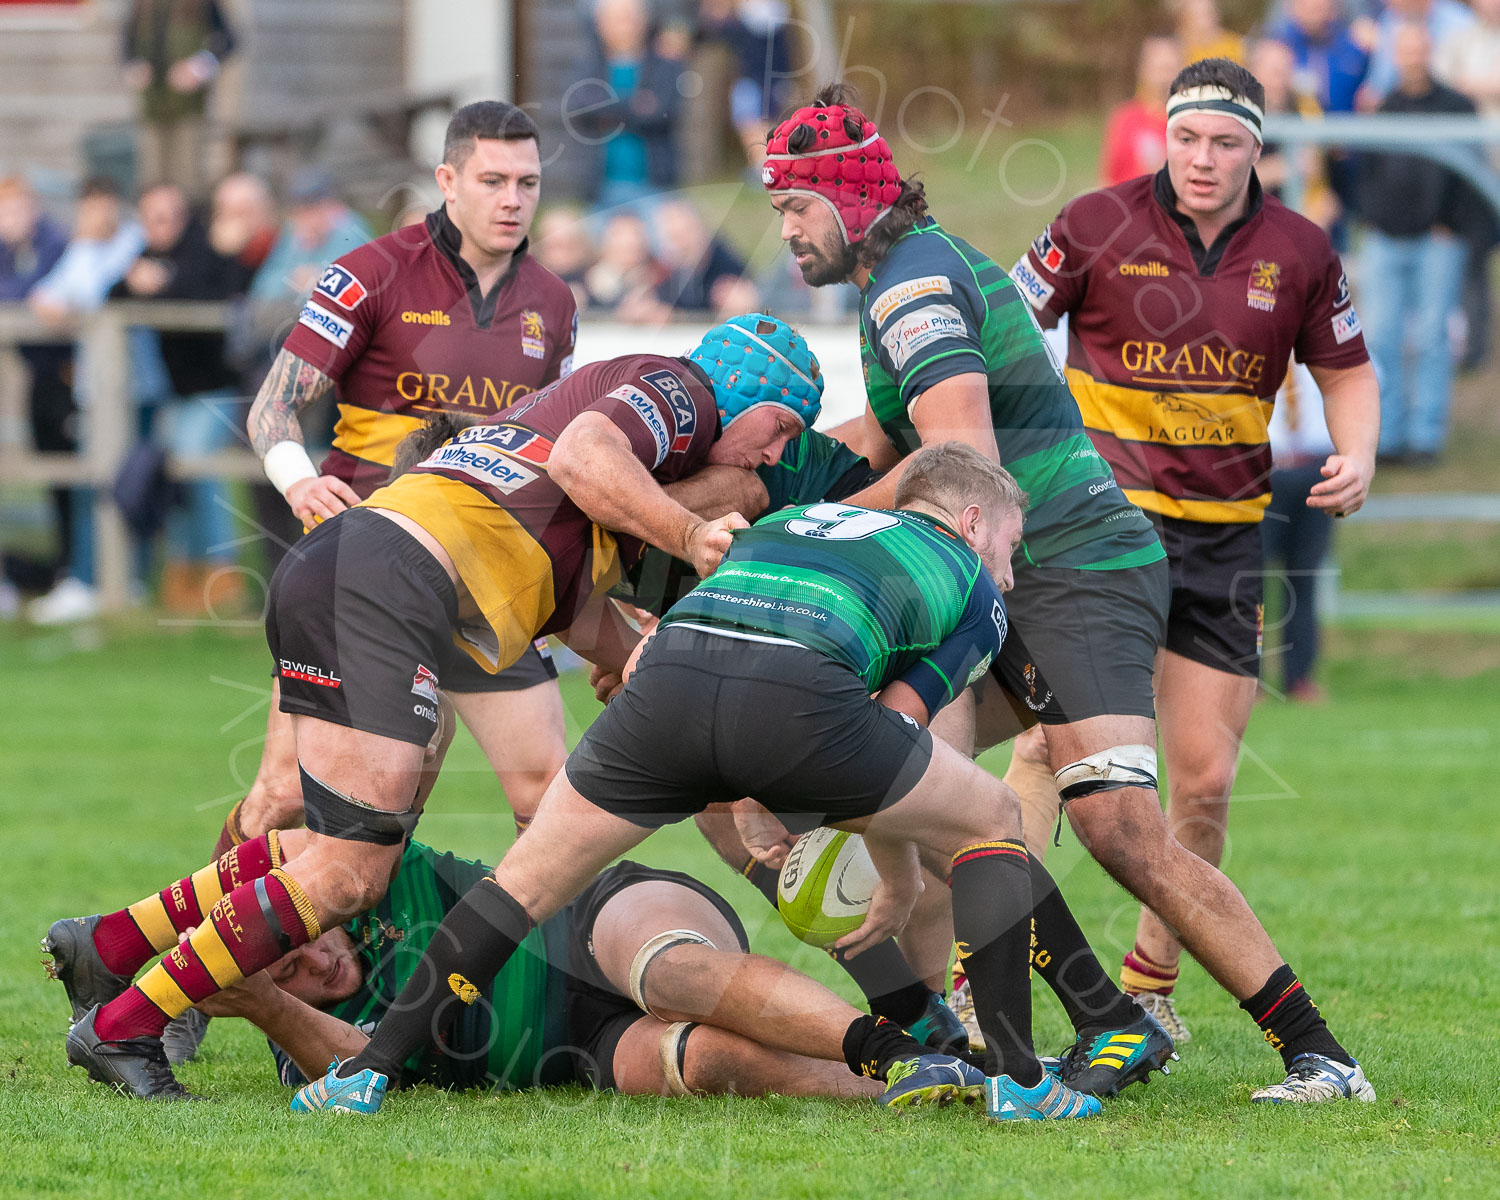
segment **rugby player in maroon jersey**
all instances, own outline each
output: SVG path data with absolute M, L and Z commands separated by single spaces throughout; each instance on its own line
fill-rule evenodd
M 522 111 L 501 101 L 481 101 L 458 110 L 448 124 L 443 161 L 434 171 L 445 201 L 423 224 L 395 231 L 341 256 L 324 272 L 267 376 L 248 418 L 252 445 L 294 512 L 309 527 L 367 496 L 386 481 L 396 445 L 437 411 L 489 417 L 570 371 L 578 318 L 570 289 L 529 255 L 527 239 L 539 197 L 540 171 L 536 126 Z M 495 769 L 520 824 L 524 824 L 565 755 L 563 710 L 550 655 L 542 641 L 508 670 L 490 676 L 457 657 L 444 674 L 445 692 Z M 300 823 L 302 800 L 289 726 L 273 694 L 265 751 L 251 791 L 228 816 L 219 851 L 239 840 Z M 332 450 L 319 471 L 303 449 L 298 411 L 336 388 L 338 418 Z M 278 665 L 277 688 L 287 668 Z
M 1150 516 L 1168 553 L 1173 588 L 1166 638 L 1157 660 L 1157 713 L 1169 779 L 1168 826 L 1181 844 L 1212 865 L 1221 858 L 1238 754 L 1257 690 L 1263 607 L 1260 525 L 1270 494 L 1269 413 L 1293 355 L 1308 366 L 1321 392 L 1334 446 L 1306 503 L 1340 516 L 1357 511 L 1370 490 L 1379 422 L 1378 387 L 1338 256 L 1322 229 L 1263 193 L 1253 166 L 1260 155 L 1264 90 L 1248 71 L 1226 59 L 1192 63 L 1174 80 L 1169 98 L 1168 161 L 1162 171 L 1079 197 L 1064 208 L 1011 271 L 1045 325 L 1069 316 L 1068 381 L 1091 439 L 1128 497 Z M 1189 1035 L 1171 1000 L 1182 946 L 1167 925 L 1143 905 L 1134 949 L 1125 958 L 1121 981 L 1182 1043 Z M 1204 922 L 1215 940 L 1234 940 L 1245 985 L 1234 994 L 1256 1021 L 1309 1002 L 1292 988 L 1295 978 L 1262 932 L 1244 936 L 1221 914 Z M 1363 1075 L 1342 1047 L 1323 1043 L 1289 1055 L 1287 1081 L 1254 1094 L 1264 1101 L 1374 1098 Z M 1026 804 L 1029 845 L 1040 855 L 1058 810 L 1058 791 L 1040 737 L 1021 738 L 1006 777 Z M 1201 909 L 1203 898 L 1185 876 L 1165 880 Z

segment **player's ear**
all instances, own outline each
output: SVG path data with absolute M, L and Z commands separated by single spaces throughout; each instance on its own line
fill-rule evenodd
M 434 171 L 434 177 L 446 200 L 450 198 L 456 183 L 457 173 L 453 167 L 446 162 L 439 162 Z

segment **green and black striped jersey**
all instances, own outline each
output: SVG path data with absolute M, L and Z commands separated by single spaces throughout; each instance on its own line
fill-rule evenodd
M 921 445 L 911 417 L 912 407 L 925 390 L 955 375 L 980 372 L 987 376 L 992 420 L 1002 462 L 1029 495 L 1024 541 L 1015 554 L 1016 569 L 1032 565 L 1114 570 L 1155 561 L 1165 556 L 1150 521 L 1119 491 L 1113 473 L 1085 433 L 1076 403 L 1038 328 L 1032 308 L 1001 267 L 930 219 L 924 219 L 896 242 L 861 291 L 860 337 L 868 401 L 884 432 L 903 455 Z
M 487 1004 L 466 1005 L 450 1033 L 446 1053 L 429 1046 L 405 1064 L 409 1078 L 443 1087 L 497 1087 L 509 1089 L 575 1081 L 572 1056 L 547 1051 L 566 1045 L 567 908 L 529 933 L 490 987 Z M 358 992 L 327 1010 L 350 1024 L 368 1030 L 381 1019 L 412 974 L 443 917 L 473 885 L 491 872 L 485 865 L 411 841 L 403 853 L 399 871 L 377 908 L 344 926 L 354 940 L 365 978 Z M 284 1082 L 294 1082 L 295 1066 L 278 1050 L 278 1062 Z
M 929 516 L 826 502 L 777 512 L 734 534 L 733 543 L 721 566 L 670 610 L 662 624 L 684 623 L 750 637 L 795 642 L 849 666 L 872 693 L 898 678 L 913 687 L 933 714 L 988 668 L 1006 632 L 1006 615 L 998 587 L 973 550 L 959 536 Z

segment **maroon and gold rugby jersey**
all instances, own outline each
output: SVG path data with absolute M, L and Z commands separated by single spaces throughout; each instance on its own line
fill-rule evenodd
M 1165 170 L 1082 196 L 1069 203 L 1012 269 L 1013 280 L 1040 313 L 1070 317 L 1067 377 L 1088 433 L 1130 500 L 1149 512 L 1207 523 L 1259 522 L 1269 499 L 1270 452 L 1267 425 L 1275 396 L 1293 355 L 1303 363 L 1342 369 L 1369 359 L 1340 261 L 1323 230 L 1264 194 L 1252 174 L 1249 212 L 1205 249 L 1191 220 L 1176 211 L 1176 195 Z
M 633 453 L 660 484 L 676 481 L 700 467 L 718 436 L 719 423 L 712 385 L 699 369 L 685 359 L 634 354 L 585 366 L 508 411 L 467 429 L 364 502 L 368 506 L 401 513 L 430 533 L 449 554 L 464 586 L 457 643 L 490 672 L 505 668 L 517 659 L 535 637 L 567 628 L 592 595 L 613 586 L 619 576 L 619 552 L 615 535 L 593 524 L 546 473 L 554 441 L 575 417 L 588 411 L 603 413 L 628 437 Z
M 577 322 L 575 301 L 568 286 L 530 257 L 523 242 L 504 277 L 482 296 L 472 268 L 459 256 L 461 235 L 441 207 L 422 225 L 392 232 L 343 255 L 327 268 L 284 344 L 286 350 L 327 374 L 338 384 L 338 417 L 333 448 L 321 470 L 345 480 L 363 496 L 385 481 L 398 443 L 436 411 L 451 410 L 482 416 L 496 414 L 571 370 Z

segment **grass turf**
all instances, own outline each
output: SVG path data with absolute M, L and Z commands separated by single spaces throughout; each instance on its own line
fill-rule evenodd
M 1500 671 L 1465 650 L 1494 639 L 1418 633 L 1337 638 L 1327 672 L 1336 703 L 1318 710 L 1262 705 L 1253 721 L 1236 796 L 1228 865 L 1345 1042 L 1363 1059 L 1381 1101 L 1287 1111 L 1247 1105 L 1250 1087 L 1280 1076 L 1279 1064 L 1232 1002 L 1195 967 L 1186 967 L 1179 994 L 1196 1036 L 1171 1078 L 1128 1090 L 1096 1121 L 1048 1127 L 992 1127 L 970 1112 L 950 1110 L 898 1118 L 867 1104 L 763 1099 L 666 1100 L 599 1096 L 577 1090 L 505 1095 L 400 1094 L 372 1121 L 291 1118 L 262 1041 L 247 1025 L 219 1021 L 184 1080 L 216 1103 L 159 1107 L 120 1100 L 64 1066 L 65 1002 L 59 985 L 44 981 L 36 941 L 55 917 L 118 907 L 205 860 L 224 810 L 253 772 L 264 718 L 265 652 L 251 631 L 164 634 L 143 620 L 98 632 L 0 637 L 0 801 L 8 850 L 0 895 L 0 1195 L 217 1197 L 353 1195 L 656 1196 L 1012 1195 L 1169 1196 L 1495 1195 L 1500 1192 L 1500 1137 L 1495 1090 L 1500 1054 L 1491 1023 L 1500 993 L 1499 906 L 1490 869 L 1495 824 L 1485 763 L 1500 737 Z M 421 830 L 426 841 L 490 857 L 508 840 L 506 809 L 473 744 L 462 733 Z M 848 995 L 848 986 L 825 956 L 795 943 L 753 893 L 715 862 L 689 829 L 656 834 L 637 857 L 697 871 L 741 907 L 758 949 L 783 956 Z M 1113 963 L 1133 932 L 1135 908 L 1068 840 L 1049 860 L 1103 957 Z M 1060 1011 L 1039 995 L 1037 1041 L 1046 1049 L 1066 1039 Z M 574 731 L 596 708 L 576 675 L 564 688 Z

